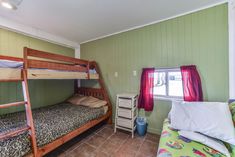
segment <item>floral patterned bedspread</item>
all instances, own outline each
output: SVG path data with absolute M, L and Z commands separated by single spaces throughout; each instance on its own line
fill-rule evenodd
M 167 119 L 164 121 L 163 130 L 161 134 L 161 137 L 159 145 L 157 157 L 226 157 L 226 156 L 215 150 L 202 144 L 196 142 L 185 138 L 179 135 L 177 131 L 171 128 L 170 129 L 169 120 Z
M 103 108 L 92 108 L 81 106 L 73 105 L 69 103 L 63 103 L 50 106 L 33 110 L 33 117 L 36 131 L 37 143 L 38 146 L 42 146 L 49 143 L 54 140 L 78 128 L 89 121 L 100 117 L 105 114 Z M 11 138 L 3 140 L 0 140 L 0 157 L 20 157 L 25 155 L 31 151 L 30 145 L 30 141 L 27 132 L 21 134 Z M 18 112 L 16 113 L 8 114 L 0 116 L 0 132 L 2 133 L 23 125 L 26 124 L 25 112 Z

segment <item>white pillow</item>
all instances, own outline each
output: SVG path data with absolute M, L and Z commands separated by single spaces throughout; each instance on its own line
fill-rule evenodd
M 180 135 L 187 138 L 197 142 L 199 142 L 212 148 L 213 149 L 214 149 L 227 156 L 228 157 L 230 157 L 230 154 L 228 150 L 222 142 L 218 140 L 211 138 L 207 136 L 203 135 L 202 134 L 190 131 L 178 131 L 179 135 Z
M 216 138 L 231 144 L 235 145 L 235 132 L 229 107 L 227 103 L 211 102 L 182 102 L 176 101 L 172 103 L 171 116 L 171 127 L 180 130 L 199 132 L 203 134 L 211 137 Z

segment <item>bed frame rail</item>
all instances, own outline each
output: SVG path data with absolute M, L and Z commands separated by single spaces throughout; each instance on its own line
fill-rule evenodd
M 78 89 L 77 93 L 85 96 L 92 96 L 100 99 L 104 99 L 104 94 L 102 89 L 98 88 L 89 88 L 82 87 L 78 88 Z
M 90 121 L 77 129 L 67 134 L 52 142 L 44 146 L 39 148 L 37 156 L 38 155 L 40 157 L 45 155 L 53 150 L 58 147 L 79 135 L 96 125 L 106 120 L 111 116 L 111 112 L 107 112 L 105 115 L 97 119 Z M 32 154 L 31 154 L 26 157 L 32 157 Z
M 59 70 L 72 71 L 87 72 L 88 69 L 86 67 L 74 65 L 72 64 L 57 63 L 55 62 L 44 61 L 29 59 L 27 60 L 28 68 L 37 68 L 46 69 Z
M 88 76 L 88 80 L 90 78 L 89 75 L 89 70 L 90 68 L 89 63 L 90 65 L 89 61 L 75 58 L 61 55 L 57 54 L 54 54 L 25 47 L 24 48 L 24 69 L 32 68 L 36 68 L 56 70 L 74 71 L 83 72 L 87 72 Z
M 23 62 L 23 59 L 21 58 L 8 56 L 0 55 L 0 59 L 3 60 L 8 60 L 12 61 Z
M 54 54 L 46 52 L 33 49 L 32 49 L 25 47 L 24 48 L 24 52 L 27 58 L 28 56 L 40 58 L 53 60 L 60 61 L 64 62 L 73 63 L 77 65 L 86 65 L 90 62 L 85 60 L 84 60 L 71 57 L 63 56 L 65 55 Z

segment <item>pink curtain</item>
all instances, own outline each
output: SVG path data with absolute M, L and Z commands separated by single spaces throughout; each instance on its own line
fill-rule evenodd
M 195 65 L 190 65 L 188 66 L 182 66 L 180 67 L 182 75 L 183 87 L 184 101 L 203 101 L 203 95 L 201 81 L 199 74 Z
M 144 108 L 146 112 L 147 111 L 152 111 L 153 109 L 154 102 L 153 99 L 153 94 L 154 78 L 154 68 L 144 68 L 142 72 L 140 88 L 140 93 L 138 103 L 138 108 Z

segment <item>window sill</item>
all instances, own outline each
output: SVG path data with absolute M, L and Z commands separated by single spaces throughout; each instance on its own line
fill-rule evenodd
M 183 98 L 179 97 L 170 97 L 158 96 L 154 96 L 154 100 L 158 100 L 169 101 L 183 101 Z

